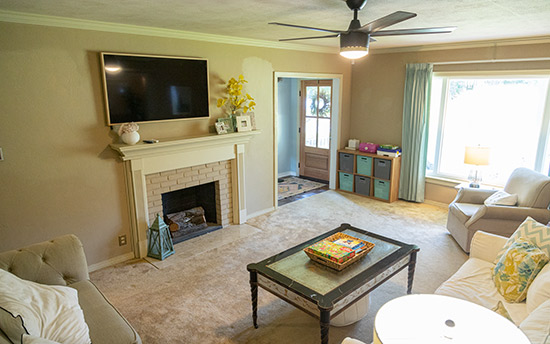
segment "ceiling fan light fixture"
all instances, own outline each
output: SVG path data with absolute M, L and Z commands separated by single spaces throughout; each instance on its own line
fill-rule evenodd
M 360 32 L 348 32 L 350 33 L 341 34 L 340 39 L 340 55 L 346 58 L 351 59 L 356 59 L 364 57 L 368 54 L 369 43 L 370 39 L 368 34 Z
M 368 53 L 368 49 L 364 47 L 347 47 L 345 48 L 341 48 L 340 55 L 346 58 L 351 59 L 356 59 L 361 58 L 367 55 Z

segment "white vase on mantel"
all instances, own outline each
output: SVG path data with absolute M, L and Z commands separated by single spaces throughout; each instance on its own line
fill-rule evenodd
M 134 132 L 124 133 L 121 135 L 121 139 L 125 144 L 130 145 L 135 145 L 140 140 L 140 136 L 138 132 L 136 131 L 132 131 Z

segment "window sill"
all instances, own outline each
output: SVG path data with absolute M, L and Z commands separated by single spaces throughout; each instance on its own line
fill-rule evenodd
M 428 183 L 447 187 L 454 188 L 463 183 L 467 183 L 468 181 L 467 180 L 451 179 L 442 177 L 434 176 L 426 176 L 425 178 L 425 182 Z M 505 186 L 503 185 L 484 184 L 485 186 L 496 189 L 501 189 Z
M 462 183 L 466 181 L 462 180 L 458 180 L 445 178 L 441 177 L 431 176 L 426 176 L 425 178 L 425 182 L 427 183 L 448 187 L 453 188 Z

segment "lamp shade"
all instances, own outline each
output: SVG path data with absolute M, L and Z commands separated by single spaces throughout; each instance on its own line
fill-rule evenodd
M 476 165 L 480 166 L 481 165 L 489 165 L 489 157 L 490 149 L 489 147 L 473 146 L 467 146 L 465 150 L 464 162 L 465 164 Z

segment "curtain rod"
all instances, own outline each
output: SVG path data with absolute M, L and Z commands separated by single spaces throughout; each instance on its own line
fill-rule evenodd
M 432 62 L 433 66 L 440 65 L 464 64 L 489 63 L 495 63 L 518 62 L 533 62 L 550 61 L 550 57 L 541 57 L 539 58 L 523 58 L 505 59 L 501 59 L 479 60 L 456 61 L 440 62 Z

